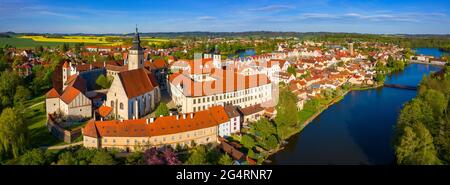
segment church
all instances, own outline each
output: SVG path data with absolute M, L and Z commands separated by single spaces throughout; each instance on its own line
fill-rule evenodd
M 120 72 L 117 75 L 114 79 L 110 88 L 107 93 L 106 105 L 112 108 L 112 117 L 116 119 L 137 119 L 145 116 L 153 111 L 159 103 L 161 98 L 160 89 L 159 85 L 154 75 L 144 67 L 144 55 L 143 49 L 140 44 L 140 37 L 137 28 L 132 42 L 132 46 L 129 50 L 128 56 L 128 60 L 126 65 L 128 69 Z

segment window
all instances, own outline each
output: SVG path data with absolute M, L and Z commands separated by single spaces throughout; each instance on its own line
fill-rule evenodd
M 193 107 L 193 112 L 197 111 L 196 110 L 196 107 Z
M 193 104 L 196 104 L 196 99 L 193 99 Z
M 123 110 L 124 108 L 124 106 L 122 102 L 120 104 L 120 109 Z
M 114 101 L 111 101 L 110 105 L 111 103 L 111 107 L 114 107 Z

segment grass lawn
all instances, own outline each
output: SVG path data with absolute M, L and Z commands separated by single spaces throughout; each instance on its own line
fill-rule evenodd
M 45 104 L 43 103 L 36 106 L 26 109 L 25 114 L 25 121 L 28 125 L 30 132 L 30 139 L 31 143 L 30 143 L 32 147 L 49 146 L 59 144 L 64 142 L 51 135 L 47 128 L 46 123 L 47 120 L 46 115 Z M 25 105 L 32 105 L 43 101 L 45 98 L 43 95 L 38 97 L 30 100 L 25 103 Z
M 25 102 L 25 107 L 29 107 L 31 106 L 45 101 L 45 95 L 41 95 L 43 96 L 36 97 L 32 99 Z
M 307 110 L 302 110 L 298 112 L 298 116 L 299 122 L 303 123 L 308 119 L 314 114 L 316 113 L 315 111 Z

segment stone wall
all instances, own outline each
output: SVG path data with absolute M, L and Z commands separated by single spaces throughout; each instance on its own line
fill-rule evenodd
M 66 143 L 72 143 L 75 139 L 81 135 L 81 127 L 80 127 L 70 130 L 65 129 L 56 123 L 53 118 L 49 113 L 47 121 L 47 126 L 50 133 L 54 136 L 61 140 L 62 140 Z

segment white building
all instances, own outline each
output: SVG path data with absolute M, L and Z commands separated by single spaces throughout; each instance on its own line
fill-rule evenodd
M 228 70 L 214 69 L 213 72 L 208 73 L 204 71 L 192 74 L 187 72 L 181 73 L 175 73 L 169 76 L 170 86 L 170 91 L 175 104 L 181 107 L 183 113 L 200 111 L 216 105 L 237 105 L 241 107 L 245 107 L 266 102 L 272 100 L 272 85 L 270 80 L 263 74 L 247 76 L 242 75 L 232 70 Z M 197 78 L 197 76 L 201 76 L 201 78 Z

